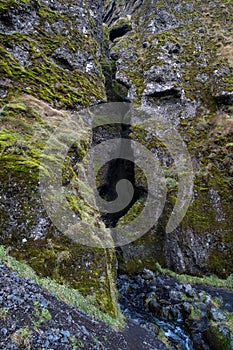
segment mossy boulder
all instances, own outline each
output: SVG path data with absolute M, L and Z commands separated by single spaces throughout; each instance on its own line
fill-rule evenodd
M 233 335 L 225 325 L 223 324 L 218 325 L 216 324 L 217 325 L 212 325 L 209 329 L 204 332 L 204 337 L 207 343 L 210 347 L 211 349 L 215 350 L 219 350 L 223 349 L 230 350 L 232 349 Z

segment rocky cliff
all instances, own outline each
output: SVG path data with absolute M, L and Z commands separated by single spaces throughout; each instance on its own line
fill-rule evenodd
M 115 79 L 128 88 L 128 97 L 134 104 L 152 108 L 156 120 L 164 119 L 179 131 L 187 145 L 192 161 L 195 177 L 194 184 L 193 199 L 183 221 L 173 232 L 165 233 L 165 228 L 175 202 L 179 186 L 179 175 L 174 168 L 174 162 L 157 135 L 146 132 L 132 121 L 131 138 L 142 143 L 150 150 L 166 169 L 167 184 L 169 191 L 165 213 L 161 219 L 158 226 L 153 228 L 149 233 L 129 246 L 122 248 L 122 268 L 127 271 L 134 271 L 143 266 L 153 267 L 157 260 L 175 270 L 192 274 L 213 273 L 226 277 L 232 270 L 232 133 L 233 129 L 232 116 L 233 87 L 232 54 L 232 4 L 227 1 L 216 2 L 158 1 L 135 1 L 124 6 L 124 2 L 107 2 L 105 22 L 109 25 L 110 57 L 116 64 Z M 137 186 L 146 188 L 145 182 L 136 170 L 135 175 Z M 137 215 L 137 204 L 134 212 L 132 208 L 125 220 L 130 220 Z
M 191 157 L 195 176 L 192 202 L 184 219 L 173 232 L 167 233 L 165 229 L 179 190 L 179 175 L 174 167 L 172 156 L 166 149 L 159 137 L 143 130 L 132 119 L 129 131 L 132 140 L 138 141 L 153 153 L 165 170 L 168 193 L 164 213 L 158 224 L 140 239 L 120 249 L 118 257 L 120 269 L 132 273 L 140 270 L 145 266 L 153 269 L 157 260 L 163 265 L 180 272 L 199 274 L 212 273 L 226 278 L 233 269 L 232 250 L 233 239 L 232 224 L 233 177 L 232 142 L 233 122 L 232 27 L 232 5 L 230 1 L 165 1 L 142 0 L 125 2 L 121 1 L 93 1 L 1 0 L 0 4 L 1 60 L 0 95 L 1 193 L 1 243 L 9 247 L 11 254 L 28 261 L 31 266 L 43 275 L 48 275 L 62 282 L 67 281 L 86 294 L 93 294 L 98 306 L 113 315 L 117 314 L 114 279 L 116 271 L 116 258 L 114 250 L 85 247 L 60 234 L 47 217 L 38 192 L 38 173 L 41 168 L 41 153 L 48 138 L 62 120 L 84 107 L 108 101 L 128 101 L 136 106 L 153 109 L 154 118 L 166 120 L 177 130 L 185 142 Z M 63 184 L 68 184 L 77 176 L 72 158 L 76 162 L 83 158 L 90 148 L 93 141 L 93 135 L 83 133 L 81 142 L 73 146 L 66 160 L 63 175 Z M 146 179 L 136 166 L 130 169 L 130 178 L 134 178 L 136 188 L 140 190 L 140 197 L 121 219 L 121 224 L 129 221 L 136 216 L 146 197 Z M 67 193 L 67 197 L 72 208 L 81 217 L 103 226 L 100 215 L 81 196 Z M 119 128 L 111 129 L 106 136 L 106 129 L 97 131 L 96 144 L 105 137 L 122 134 Z M 102 179 L 102 186 L 109 178 L 109 167 Z
M 92 295 L 99 307 L 113 315 L 117 315 L 114 284 L 116 261 L 114 251 L 86 247 L 76 244 L 58 231 L 48 218 L 40 196 L 38 175 L 41 168 L 41 154 L 46 142 L 57 127 L 71 112 L 106 99 L 106 95 L 101 65 L 102 25 L 101 2 L 94 3 L 71 1 L 0 1 L 1 19 L 1 129 L 0 133 L 1 155 L 1 242 L 9 247 L 11 254 L 27 261 L 39 273 L 56 279 L 62 283 L 65 281 L 77 288 L 84 294 Z M 77 160 L 85 156 L 91 141 L 91 135 L 83 132 L 80 143 L 74 145 L 67 159 L 64 170 L 63 183 L 68 185 L 71 180 L 77 177 L 70 159 Z M 87 221 L 100 221 L 100 216 L 79 197 L 67 192 L 70 204 L 79 217 L 83 215 Z

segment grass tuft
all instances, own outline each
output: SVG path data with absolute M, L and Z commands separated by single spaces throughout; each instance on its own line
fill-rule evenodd
M 157 262 L 156 267 L 156 268 L 158 272 L 166 274 L 178 280 L 183 283 L 195 284 L 206 285 L 216 287 L 229 289 L 233 289 L 233 274 L 229 275 L 227 279 L 221 279 L 215 275 L 199 277 L 185 274 L 179 274 L 175 272 L 165 268 L 162 268 L 160 264 L 158 263 Z

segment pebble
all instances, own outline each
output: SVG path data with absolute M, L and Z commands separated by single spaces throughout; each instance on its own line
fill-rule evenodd
M 66 337 L 70 337 L 70 333 L 67 329 L 67 331 L 61 331 L 61 334 Z
M 5 337 L 7 335 L 8 331 L 6 328 L 2 328 L 1 331 Z
M 212 307 L 209 312 L 209 314 L 212 320 L 215 321 L 222 321 L 226 319 L 226 316 L 220 311 L 213 307 Z
M 86 327 L 82 325 L 81 328 L 81 329 L 83 333 L 84 334 L 88 336 L 89 336 L 89 332 L 87 331 Z
M 183 286 L 185 294 L 189 297 L 193 297 L 195 296 L 195 292 L 190 284 L 186 284 Z
M 206 295 L 205 300 L 206 305 L 207 304 L 211 302 L 211 297 L 208 295 Z
M 154 278 L 154 274 L 151 270 L 147 269 L 144 269 L 142 274 L 142 278 L 145 280 L 152 280 Z
M 190 303 L 186 302 L 183 303 L 183 308 L 186 314 L 187 313 L 189 316 L 191 314 L 192 310 L 192 305 Z
M 83 324 L 81 320 L 79 325 L 77 319 L 73 320 L 73 312 L 77 314 L 78 320 L 81 316 L 90 325 L 93 319 L 85 314 L 79 312 L 76 308 L 63 305 L 63 309 L 57 309 L 57 306 L 50 302 L 47 298 L 47 292 L 33 280 L 28 278 L 24 279 L 12 272 L 4 264 L 0 264 L 0 309 L 6 308 L 6 314 L 0 315 L 0 349 L 9 350 L 17 350 L 20 348 L 14 342 L 11 335 L 25 326 L 25 320 L 27 325 L 30 319 L 30 349 L 37 349 L 50 350 L 54 349 L 73 350 L 72 338 L 78 339 L 84 343 L 91 344 L 90 349 L 97 349 L 96 345 L 93 339 L 93 334 L 100 332 L 101 328 L 101 333 L 110 337 L 113 331 L 100 325 L 99 321 L 95 320 L 92 331 L 89 332 Z M 31 321 L 39 319 L 35 315 L 35 302 L 38 302 L 38 309 L 40 313 L 42 309 L 48 308 L 49 313 L 54 306 L 55 310 L 51 313 L 53 319 L 44 321 L 43 324 L 35 327 Z M 114 331 L 114 338 L 118 336 Z M 54 302 L 63 303 L 60 301 L 54 300 Z M 45 322 L 49 322 L 47 328 Z

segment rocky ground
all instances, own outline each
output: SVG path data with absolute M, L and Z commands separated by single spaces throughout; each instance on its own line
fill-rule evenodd
M 167 275 L 146 270 L 141 274 L 130 277 L 126 275 L 120 275 L 118 280 L 119 298 L 123 312 L 131 318 L 126 320 L 125 328 L 117 332 L 102 322 L 65 303 L 29 278 L 22 278 L 2 263 L 0 267 L 0 349 L 68 349 L 133 349 L 144 350 L 189 349 L 213 350 L 224 349 L 229 350 L 233 349 L 232 317 L 233 313 L 233 291 L 206 286 L 184 284 Z M 178 329 L 177 338 L 172 337 Z
M 5 265 L 1 263 L 0 268 L 0 349 L 44 349 L 55 350 L 59 349 L 63 350 L 74 349 L 131 349 L 146 350 L 151 349 L 166 350 L 166 346 L 156 338 L 155 334 L 150 331 L 143 328 L 131 321 L 127 321 L 124 330 L 117 332 L 112 329 L 102 322 L 96 320 L 58 299 L 29 278 L 23 279 L 13 272 Z

